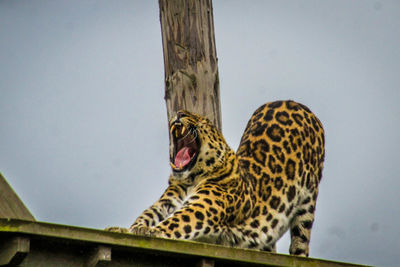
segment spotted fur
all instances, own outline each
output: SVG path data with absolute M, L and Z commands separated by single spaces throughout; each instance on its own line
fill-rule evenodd
M 171 137 L 170 152 L 172 171 L 169 180 L 169 186 L 159 200 L 141 214 L 127 231 L 131 233 L 178 239 L 187 239 L 214 243 L 243 248 L 249 248 L 267 251 L 275 251 L 275 242 L 289 229 L 291 236 L 290 254 L 308 256 L 311 229 L 314 221 L 314 215 L 318 191 L 318 185 L 321 179 L 324 159 L 324 131 L 321 123 L 307 107 L 293 101 L 278 101 L 265 104 L 255 111 L 248 123 L 236 153 L 229 147 L 221 133 L 205 118 L 182 110 L 170 121 Z M 186 159 L 191 161 L 183 167 L 175 166 L 174 161 L 183 145 L 188 147 Z M 121 231 L 114 227 L 113 231 Z

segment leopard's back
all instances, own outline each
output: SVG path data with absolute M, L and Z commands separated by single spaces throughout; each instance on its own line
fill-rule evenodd
M 275 242 L 287 229 L 291 229 L 292 239 L 291 254 L 308 255 L 308 246 L 318 192 L 318 185 L 322 175 L 324 156 L 324 132 L 321 122 L 306 106 L 289 100 L 267 103 L 256 110 L 249 121 L 241 140 L 237 153 L 240 167 L 244 179 L 248 179 L 254 187 L 254 193 L 257 203 L 250 218 L 243 222 L 243 226 L 249 234 L 254 236 L 254 243 L 249 245 L 270 251 Z

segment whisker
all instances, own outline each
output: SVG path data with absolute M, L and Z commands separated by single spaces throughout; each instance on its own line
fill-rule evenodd
M 185 133 L 185 136 L 178 138 L 181 139 L 185 139 L 190 133 L 190 131 L 187 131 L 186 135 Z
M 191 141 L 186 144 L 190 144 L 196 140 L 197 136 L 197 131 L 193 131 L 194 138 L 193 136 L 192 140 L 189 140 Z

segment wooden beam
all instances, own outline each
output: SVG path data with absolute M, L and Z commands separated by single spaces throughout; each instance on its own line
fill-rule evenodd
M 24 259 L 29 252 L 30 246 L 30 241 L 28 237 L 25 237 L 18 236 L 10 238 L 4 242 L 0 248 L 0 264 L 1 266 L 6 265 L 15 266 L 20 264 Z
M 211 259 L 204 258 L 202 259 L 197 263 L 196 267 L 214 267 L 215 265 L 215 261 Z
M 0 172 L 0 218 L 12 218 L 26 220 L 35 221 L 34 217 L 27 208 L 22 201 L 7 182 Z
M 93 248 L 102 246 L 112 248 L 112 261 L 106 261 L 107 257 L 94 256 L 92 262 L 98 265 L 106 264 L 108 266 L 128 266 L 133 263 L 137 266 L 213 266 L 255 266 L 291 266 L 348 267 L 361 265 L 309 258 L 264 252 L 248 249 L 239 249 L 204 243 L 140 236 L 129 234 L 116 233 L 99 230 L 60 225 L 40 222 L 26 221 L 14 219 L 0 219 L 0 244 L 4 243 L 3 238 L 7 240 L 12 236 L 26 236 L 30 238 L 30 251 L 23 262 L 27 266 L 82 266 L 90 261 L 88 255 L 96 255 L 96 249 L 93 254 Z M 106 250 L 98 249 L 99 255 Z
M 111 262 L 111 247 L 100 245 L 96 247 L 95 247 L 92 254 L 90 255 L 88 260 L 86 264 L 87 267 L 103 266 L 107 265 L 107 263 Z

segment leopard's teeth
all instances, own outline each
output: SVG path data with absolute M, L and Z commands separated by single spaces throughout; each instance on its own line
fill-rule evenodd
M 181 135 L 185 135 L 184 134 L 186 130 L 186 127 L 184 125 L 182 126 Z
M 177 168 L 171 161 L 170 164 L 173 169 L 177 169 Z

